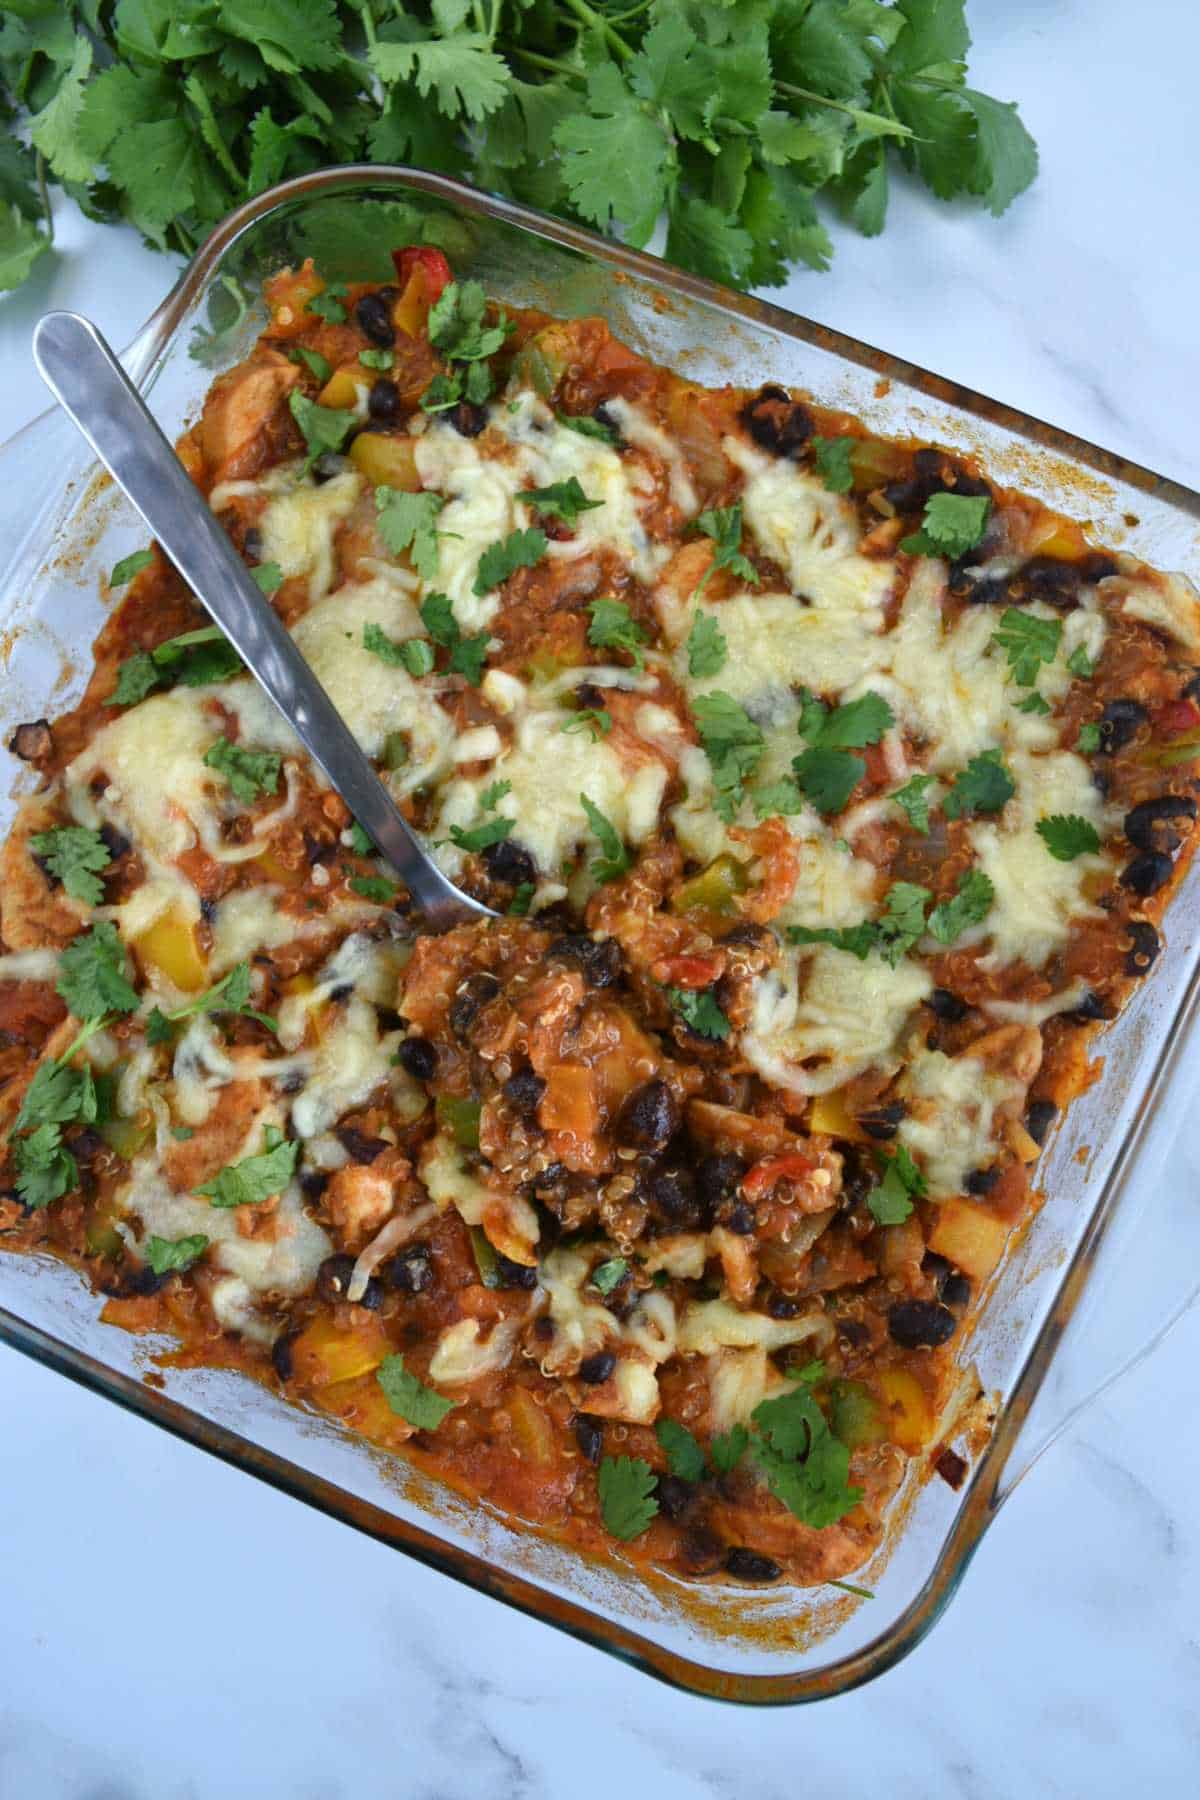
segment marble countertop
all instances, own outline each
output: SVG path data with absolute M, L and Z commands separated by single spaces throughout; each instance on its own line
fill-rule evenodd
M 803 1711 L 745 1712 L 677 1695 L 593 1651 L 488 1602 L 219 1464 L 7 1351 L 0 1351 L 0 1481 L 7 1547 L 0 1590 L 0 1800 L 166 1800 L 523 1797 L 636 1795 L 790 1800 L 800 1788 L 826 1796 L 1124 1796 L 1131 1786 L 1190 1792 L 1200 1763 L 1200 1440 L 1192 1429 L 1200 1317 L 1194 1312 L 1147 1361 L 1087 1413 L 1020 1486 L 989 1533 L 945 1619 L 908 1660 L 866 1689 Z M 1165 0 L 1157 30 L 1134 32 L 1126 0 L 1010 0 L 972 7 L 978 85 L 999 96 L 1017 95 L 1043 152 L 1039 184 L 999 222 L 901 190 L 886 234 L 872 244 L 840 234 L 833 272 L 795 275 L 784 302 L 1200 486 L 1200 261 L 1187 223 L 1195 217 L 1194 71 L 1200 60 L 1200 9 Z M 169 265 L 126 237 L 75 218 L 63 221 L 60 254 L 20 296 L 0 301 L 0 388 L 10 431 L 42 407 L 27 348 L 33 320 L 51 305 L 80 306 L 119 344 L 129 338 L 170 281 Z

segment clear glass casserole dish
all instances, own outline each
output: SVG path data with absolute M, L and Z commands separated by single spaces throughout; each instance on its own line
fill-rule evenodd
M 886 1545 L 859 1578 L 877 1597 L 867 1602 L 828 1590 L 697 1589 L 592 1563 L 458 1497 L 405 1464 L 233 1373 L 156 1368 L 156 1342 L 100 1326 L 97 1302 L 74 1271 L 48 1257 L 0 1256 L 0 1338 L 194 1443 L 449 1574 L 692 1691 L 747 1702 L 792 1702 L 832 1695 L 881 1672 L 914 1645 L 950 1599 L 987 1524 L 1029 1464 L 1077 1409 L 1152 1345 L 1193 1296 L 1200 1224 L 1183 1123 L 1188 1087 L 1177 1067 L 1200 990 L 1200 864 L 1194 865 L 1167 918 L 1167 949 L 1153 978 L 1096 1045 L 1104 1076 L 1076 1103 L 1043 1158 L 1038 1177 L 1049 1199 L 1001 1270 L 963 1349 L 994 1406 L 994 1426 L 960 1491 L 918 1479 L 898 1499 Z M 1170 570 L 1200 571 L 1200 496 L 1027 417 L 767 304 L 729 293 L 575 229 L 421 171 L 345 168 L 291 182 L 241 209 L 213 235 L 131 347 L 125 363 L 171 435 L 193 416 L 214 375 L 246 354 L 262 323 L 254 297 L 263 277 L 311 252 L 329 276 L 386 277 L 390 247 L 424 235 L 501 301 L 562 314 L 599 313 L 642 353 L 707 383 L 779 381 L 856 414 L 880 434 L 909 435 L 980 455 L 990 473 L 1090 525 L 1097 540 Z M 68 706 L 82 689 L 101 610 L 99 577 L 141 539 L 133 513 L 99 477 L 66 420 L 47 414 L 0 451 L 0 510 L 12 556 L 0 597 L 0 742 L 19 721 Z M 0 792 L 22 787 L 20 765 L 5 752 Z

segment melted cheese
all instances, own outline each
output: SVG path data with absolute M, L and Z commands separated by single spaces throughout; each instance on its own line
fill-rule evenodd
M 355 470 L 348 470 L 319 485 L 304 477 L 300 463 L 287 470 L 274 472 L 273 486 L 280 490 L 270 499 L 258 522 L 262 540 L 261 562 L 277 562 L 285 578 L 307 576 L 309 601 L 315 602 L 327 594 L 333 582 L 335 570 L 334 541 L 338 527 L 345 521 L 363 489 L 363 480 Z
M 511 1360 L 522 1320 L 499 1321 L 484 1337 L 478 1319 L 466 1318 L 446 1328 L 440 1335 L 429 1368 L 429 1380 L 437 1386 L 460 1386 L 506 1367 Z
M 1192 583 L 1181 575 L 1141 579 L 1125 576 L 1110 577 L 1100 584 L 1100 592 L 1109 602 L 1116 601 L 1127 616 L 1150 626 L 1183 645 L 1194 656 L 1200 656 L 1200 600 Z
M 785 954 L 778 970 L 769 971 L 755 983 L 752 1027 L 742 1043 L 746 1057 L 766 1080 L 803 1096 L 829 1092 L 871 1066 L 891 1067 L 898 1059 L 898 1041 L 914 1008 L 932 990 L 933 980 L 924 968 L 904 958 L 893 969 L 875 955 L 864 960 L 824 945 Z
M 979 1059 L 966 1054 L 952 1059 L 937 1051 L 923 1051 L 910 1063 L 899 1088 L 910 1109 L 899 1129 L 899 1138 L 916 1157 L 928 1179 L 930 1199 L 940 1199 L 964 1193 L 967 1175 L 973 1170 L 988 1166 L 995 1157 L 994 1127 L 998 1108 L 1020 1101 L 1025 1087 L 1012 1077 L 991 1070 Z
M 691 1303 L 685 1307 L 677 1336 L 681 1353 L 709 1355 L 726 1348 L 771 1352 L 813 1338 L 826 1338 L 832 1331 L 819 1302 L 814 1302 L 811 1312 L 791 1320 L 777 1320 L 765 1314 L 741 1310 L 723 1298 Z

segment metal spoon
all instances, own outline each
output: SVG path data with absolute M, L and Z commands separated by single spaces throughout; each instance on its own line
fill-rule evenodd
M 139 513 L 168 556 L 405 885 L 429 927 L 440 929 L 491 914 L 490 910 L 461 893 L 439 871 L 397 809 L 373 767 L 253 579 L 98 330 L 84 317 L 64 311 L 50 313 L 37 324 L 33 339 L 34 358 L 44 381 Z

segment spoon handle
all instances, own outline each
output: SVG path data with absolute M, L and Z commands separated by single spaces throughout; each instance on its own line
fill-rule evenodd
M 100 333 L 84 317 L 62 310 L 45 315 L 34 331 L 33 354 L 42 378 L 140 514 L 168 556 L 405 885 L 428 925 L 439 928 L 488 914 L 488 910 L 459 892 L 432 864 L 349 729 L 246 568 Z

